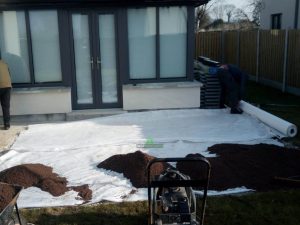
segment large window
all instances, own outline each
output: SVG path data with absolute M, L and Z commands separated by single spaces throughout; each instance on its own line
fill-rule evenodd
M 35 76 L 35 80 L 37 83 L 46 82 L 58 82 L 62 80 L 61 66 L 60 61 L 60 56 L 59 35 L 58 26 L 57 11 L 30 11 L 29 14 L 32 45 L 33 61 Z
M 58 20 L 57 11 L 53 10 L 48 10 L 38 11 L 34 10 L 32 11 L 6 11 L 0 12 L 0 45 L 1 55 L 4 61 L 8 63 L 12 78 L 12 82 L 16 84 L 22 84 L 37 85 L 47 83 L 62 82 L 62 76 L 60 58 L 60 48 L 59 41 Z
M 153 6 L 152 8 L 140 9 L 128 9 L 128 22 L 129 56 L 129 73 L 131 79 L 139 79 L 156 78 L 156 14 L 156 10 Z
M 29 83 L 30 81 L 29 65 L 28 44 L 26 28 L 25 23 L 25 12 L 8 11 L 6 12 L 0 12 L 0 46 L 2 59 L 9 64 L 10 71 L 12 80 L 16 83 Z
M 187 41 L 187 11 L 185 7 L 170 7 L 168 8 L 159 8 L 159 23 L 160 57 L 160 78 L 185 77 L 186 75 Z
M 148 7 L 150 8 L 128 9 L 128 27 L 129 61 L 129 78 L 134 80 L 137 79 L 149 79 L 178 78 L 183 78 L 187 76 L 187 7 L 158 7 L 160 8 Z

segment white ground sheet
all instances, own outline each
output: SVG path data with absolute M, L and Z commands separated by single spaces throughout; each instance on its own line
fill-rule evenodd
M 93 193 L 92 204 L 103 200 L 119 202 L 125 199 L 129 201 L 144 200 L 148 197 L 145 189 L 138 189 L 134 195 L 128 195 L 134 188 L 129 180 L 121 174 L 96 168 L 98 164 L 104 160 L 116 154 L 126 154 L 140 150 L 156 157 L 183 157 L 190 153 L 200 153 L 208 157 L 216 157 L 206 151 L 208 147 L 218 143 L 231 143 L 250 144 L 265 143 L 281 145 L 271 137 L 275 136 L 271 129 L 256 119 L 246 114 L 238 115 L 231 115 L 227 109 L 211 110 L 193 109 L 189 110 L 167 110 L 131 113 L 80 121 L 51 124 L 32 125 L 19 136 L 9 152 L 0 158 L 0 171 L 10 167 L 26 163 L 40 163 L 52 167 L 55 173 L 67 178 L 70 186 L 88 184 Z M 58 206 L 81 204 L 81 200 L 76 199 L 77 192 L 71 191 L 60 197 L 55 197 L 37 188 L 29 188 L 21 192 L 18 202 L 20 207 L 35 207 Z M 156 144 L 163 144 L 163 148 L 139 148 L 138 144 L 143 144 L 150 139 Z M 219 194 L 247 191 L 243 186 L 239 188 L 219 193 Z M 214 196 L 217 192 L 209 192 Z

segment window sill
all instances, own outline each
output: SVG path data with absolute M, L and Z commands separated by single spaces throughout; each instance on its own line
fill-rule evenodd
M 133 84 L 129 84 L 123 85 L 123 89 L 127 90 L 134 89 L 154 89 L 173 88 L 190 88 L 197 87 L 201 87 L 204 85 L 200 82 L 196 81 L 187 81 L 183 82 L 178 82 L 160 83 L 147 83 Z
M 70 88 L 68 87 L 30 87 L 28 88 L 13 88 L 12 91 L 13 94 L 29 94 L 38 93 L 42 93 L 57 92 L 55 93 L 62 92 L 70 92 Z

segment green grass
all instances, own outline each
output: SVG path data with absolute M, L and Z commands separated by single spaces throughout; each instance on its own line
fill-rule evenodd
M 300 225 L 300 190 L 289 190 L 287 191 L 281 191 L 261 193 L 253 193 L 248 195 L 238 196 L 208 197 L 205 220 L 205 225 Z M 52 224 L 63 225 L 88 225 L 92 224 L 97 225 L 147 225 L 147 202 L 133 202 L 131 203 L 106 203 L 89 206 L 65 207 L 34 209 L 25 209 L 21 210 L 22 215 L 30 222 L 39 225 L 48 225 Z M 282 93 L 281 91 L 251 82 L 249 82 L 248 87 L 247 101 L 260 105 L 261 108 L 293 123 L 300 127 L 300 97 Z M 288 140 L 300 146 L 300 136 L 299 134 L 294 138 Z
M 282 91 L 252 82 L 248 82 L 246 101 L 259 105 L 262 109 L 271 113 L 294 124 L 299 128 L 300 126 L 300 96 L 297 96 L 286 93 L 282 93 Z M 287 141 L 292 143 L 295 145 L 300 146 L 300 133 L 299 131 L 295 138 L 286 138 Z
M 284 93 L 280 90 L 269 87 L 264 85 L 258 84 L 255 82 L 249 81 L 247 87 L 247 97 L 246 95 L 247 100 L 254 103 L 263 104 L 275 104 L 292 105 L 296 105 L 300 107 L 300 98 L 299 96 L 291 95 L 293 94 Z
M 247 225 L 300 225 L 300 191 L 291 190 L 289 191 L 282 191 L 262 193 L 256 193 L 237 197 L 237 196 L 218 197 L 210 198 L 208 200 L 208 204 L 205 224 L 210 225 L 223 225 L 225 224 L 236 225 L 240 224 Z

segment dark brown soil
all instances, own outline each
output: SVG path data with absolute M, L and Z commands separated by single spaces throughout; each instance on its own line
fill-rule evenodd
M 8 204 L 12 201 L 15 196 L 17 191 L 16 190 L 15 188 L 11 186 L 6 184 L 1 184 L 0 182 L 0 214 Z
M 209 190 L 223 190 L 242 186 L 260 191 L 274 190 L 289 187 L 290 182 L 275 182 L 274 177 L 291 177 L 300 175 L 300 150 L 284 148 L 272 145 L 261 144 L 257 145 L 220 144 L 212 146 L 207 150 L 212 153 L 216 153 L 219 157 L 212 158 L 208 158 L 211 164 L 211 176 Z M 33 186 L 48 192 L 54 196 L 59 196 L 72 189 L 77 192 L 79 197 L 86 201 L 91 200 L 92 196 L 92 192 L 87 185 L 72 187 L 67 187 L 67 182 L 66 178 L 60 177 L 52 171 L 52 168 L 41 164 L 25 164 L 9 168 L 0 172 L 0 182 L 3 182 L 22 186 L 26 188 Z M 115 155 L 107 159 L 99 164 L 97 168 L 101 168 L 121 173 L 132 182 L 133 186 L 138 188 L 147 187 L 147 179 L 146 168 L 148 164 L 154 157 L 138 151 L 137 152 L 124 155 Z M 185 174 L 189 175 L 192 179 L 197 178 L 204 178 L 205 172 L 203 169 L 203 165 L 196 163 L 177 163 L 177 168 Z M 0 186 L 0 209 L 6 206 L 12 199 L 15 194 L 15 189 L 5 189 Z M 151 173 L 152 177 L 160 174 L 170 165 L 166 163 L 157 163 L 152 166 Z M 191 154 L 186 157 L 202 156 L 198 154 Z
M 134 187 L 139 188 L 147 187 L 147 177 L 146 168 L 148 164 L 154 157 L 144 153 L 140 151 L 136 151 L 135 153 L 131 153 L 123 155 L 115 155 L 111 157 L 100 163 L 97 167 L 117 172 L 119 173 L 123 173 L 126 178 L 130 179 L 130 180 Z M 155 163 L 151 168 L 151 178 L 156 175 L 158 175 L 168 167 L 168 163 Z
M 23 186 L 24 188 L 33 187 L 31 186 L 37 187 L 44 191 L 48 192 L 54 196 L 59 196 L 63 194 L 68 191 L 66 178 L 60 177 L 57 174 L 53 173 L 52 168 L 41 164 L 22 164 L 24 165 L 15 166 L 0 172 L 0 181 L 3 182 Z
M 300 175 L 300 150 L 284 148 L 272 145 L 261 144 L 255 145 L 222 144 L 221 144 L 212 146 L 208 149 L 211 153 L 215 153 L 220 157 L 212 158 L 208 158 L 211 164 L 211 176 L 209 188 L 211 190 L 223 190 L 242 186 L 259 191 L 263 191 L 281 189 L 289 187 L 289 182 L 276 182 L 275 177 L 288 177 Z M 202 166 L 196 163 L 195 164 L 183 165 L 178 164 L 177 167 L 180 171 L 188 175 L 192 178 L 199 178 L 199 171 L 201 171 Z
M 92 199 L 92 190 L 90 190 L 88 185 L 86 184 L 84 185 L 71 187 L 71 189 L 77 192 L 78 192 L 78 196 L 85 200 L 86 201 L 88 201 Z
M 22 186 L 25 188 L 31 187 L 35 187 L 39 188 L 44 191 L 48 192 L 54 196 L 60 196 L 71 189 L 78 192 L 78 196 L 82 198 L 86 201 L 90 200 L 92 195 L 92 191 L 88 187 L 88 185 L 84 185 L 77 187 L 73 187 L 71 188 L 67 187 L 67 181 L 65 177 L 60 177 L 54 173 L 52 168 L 41 164 L 22 164 L 24 165 L 15 166 L 0 172 L 0 182 Z

